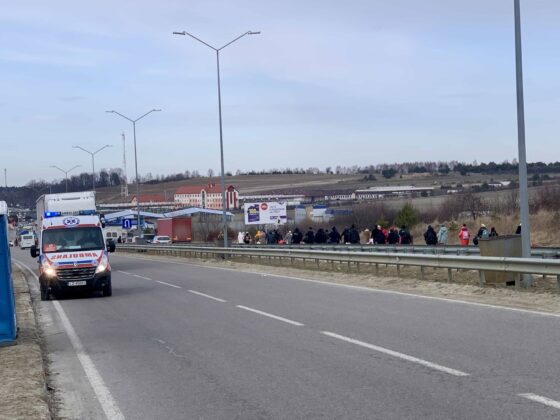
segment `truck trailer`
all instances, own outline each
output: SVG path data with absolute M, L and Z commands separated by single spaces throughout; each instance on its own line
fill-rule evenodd
M 104 296 L 112 296 L 111 275 L 111 269 L 108 253 L 115 250 L 115 242 L 105 243 L 103 232 L 103 222 L 96 210 L 95 201 L 95 193 L 90 191 L 60 194 L 49 194 L 39 197 L 36 204 L 37 214 L 37 230 L 38 246 L 31 246 L 31 256 L 38 259 L 41 300 L 49 300 L 50 294 L 71 290 L 101 291 Z
M 177 217 L 173 218 L 166 218 L 158 219 L 157 224 L 157 236 L 167 236 L 171 239 L 172 243 L 185 242 L 192 242 L 192 222 L 190 217 Z

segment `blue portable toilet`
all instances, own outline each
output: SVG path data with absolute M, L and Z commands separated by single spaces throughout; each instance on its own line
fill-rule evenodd
M 11 272 L 11 261 L 8 232 L 8 208 L 6 202 L 0 200 L 0 346 L 5 345 L 13 344 L 16 338 L 17 332 L 17 328 L 15 308 L 15 300 Z

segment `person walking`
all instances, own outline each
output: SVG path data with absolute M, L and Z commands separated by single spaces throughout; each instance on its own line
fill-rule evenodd
M 309 228 L 305 236 L 304 242 L 309 245 L 314 243 L 315 241 L 315 235 L 312 227 L 309 227 Z
M 292 237 L 293 235 L 291 230 L 287 230 L 289 231 L 287 232 L 284 239 L 286 244 L 289 245 L 293 244 L 292 243 Z
M 318 244 L 323 244 L 327 242 L 327 236 L 322 228 L 319 228 L 315 236 L 315 243 Z
M 521 233 L 522 227 L 521 222 L 517 227 L 515 233 L 516 235 L 520 235 Z
M 433 246 L 437 245 L 438 241 L 437 240 L 437 235 L 435 231 L 431 225 L 428 225 L 427 230 L 424 234 L 424 238 L 426 243 L 426 245 Z
M 292 243 L 295 244 L 300 244 L 303 238 L 303 236 L 300 230 L 296 227 L 292 235 Z
M 374 236 L 373 235 L 374 243 L 375 244 L 385 244 L 386 242 L 386 236 L 382 229 L 380 225 L 377 225 L 375 229 L 376 229 L 376 232 Z
M 489 232 L 485 224 L 481 224 L 481 226 L 478 231 L 476 236 L 473 239 L 473 243 L 474 245 L 478 245 L 479 241 L 479 239 L 487 239 L 489 236 Z
M 470 234 L 466 225 L 467 224 L 463 224 L 460 231 L 459 230 L 458 236 L 460 241 L 460 245 L 463 246 L 469 246 Z
M 496 227 L 491 227 L 491 231 L 490 232 L 489 237 L 495 237 L 499 236 L 495 228 Z
M 341 236 L 339 232 L 337 230 L 335 226 L 334 225 L 330 233 L 329 234 L 329 243 L 336 244 L 337 244 L 340 242 Z
M 413 240 L 412 236 L 405 225 L 402 225 L 400 231 L 399 230 L 400 244 L 403 245 L 411 245 L 413 244 Z
M 399 238 L 400 240 L 399 234 L 397 229 L 394 226 L 390 228 L 388 235 L 387 243 L 391 245 L 395 245 L 399 243 Z
M 359 244 L 360 242 L 360 237 L 359 233 L 355 227 L 353 224 L 349 230 L 349 242 L 352 244 Z
M 251 236 L 250 236 L 249 232 L 246 232 L 244 236 L 243 243 L 246 245 L 250 244 L 251 240 Z
M 445 224 L 442 224 L 439 229 L 437 236 L 438 245 L 439 244 L 446 246 L 448 242 L 448 230 Z

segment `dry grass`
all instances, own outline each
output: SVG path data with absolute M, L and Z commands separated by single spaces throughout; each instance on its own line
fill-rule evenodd
M 560 246 L 560 229 L 559 224 L 560 218 L 560 214 L 557 212 L 542 210 L 530 216 L 531 230 L 531 239 L 533 246 Z M 483 222 L 488 228 L 495 227 L 499 235 L 514 234 L 520 220 L 517 215 L 510 215 L 508 216 L 484 216 L 479 218 L 475 221 L 471 220 L 465 221 L 455 221 L 459 226 L 466 223 L 471 235 L 475 235 Z M 423 234 L 427 226 L 422 224 L 415 227 L 412 231 L 416 244 L 424 244 Z M 448 245 L 459 245 L 458 231 L 450 232 Z M 437 231 L 437 226 L 441 223 L 435 220 L 432 224 Z M 447 220 L 445 225 L 449 228 L 451 223 Z

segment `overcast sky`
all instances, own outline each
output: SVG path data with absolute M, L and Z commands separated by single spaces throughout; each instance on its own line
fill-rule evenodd
M 115 147 L 96 156 L 96 168 L 122 166 L 121 131 L 127 134 L 128 175 L 133 175 L 132 124 L 104 111 L 112 108 L 134 118 L 153 108 L 162 108 L 137 124 L 139 173 L 167 174 L 195 169 L 205 174 L 209 168 L 219 170 L 219 149 L 215 55 L 212 50 L 187 37 L 175 36 L 171 32 L 186 30 L 219 47 L 247 30 L 263 31 L 261 35 L 245 37 L 221 52 L 224 136 L 226 171 L 270 168 L 375 164 L 386 162 L 426 160 L 503 161 L 517 156 L 513 14 L 513 0 L 350 0 L 216 1 L 164 0 L 108 1 L 30 0 L 4 3 L 0 16 L 0 168 L 8 167 L 8 184 L 21 185 L 32 179 L 56 179 L 62 176 L 48 165 L 69 168 L 77 163 L 90 170 L 90 156 L 71 147 L 76 144 L 94 150 L 108 143 Z M 557 161 L 559 157 L 560 98 L 560 2 L 556 0 L 522 0 L 528 161 Z

